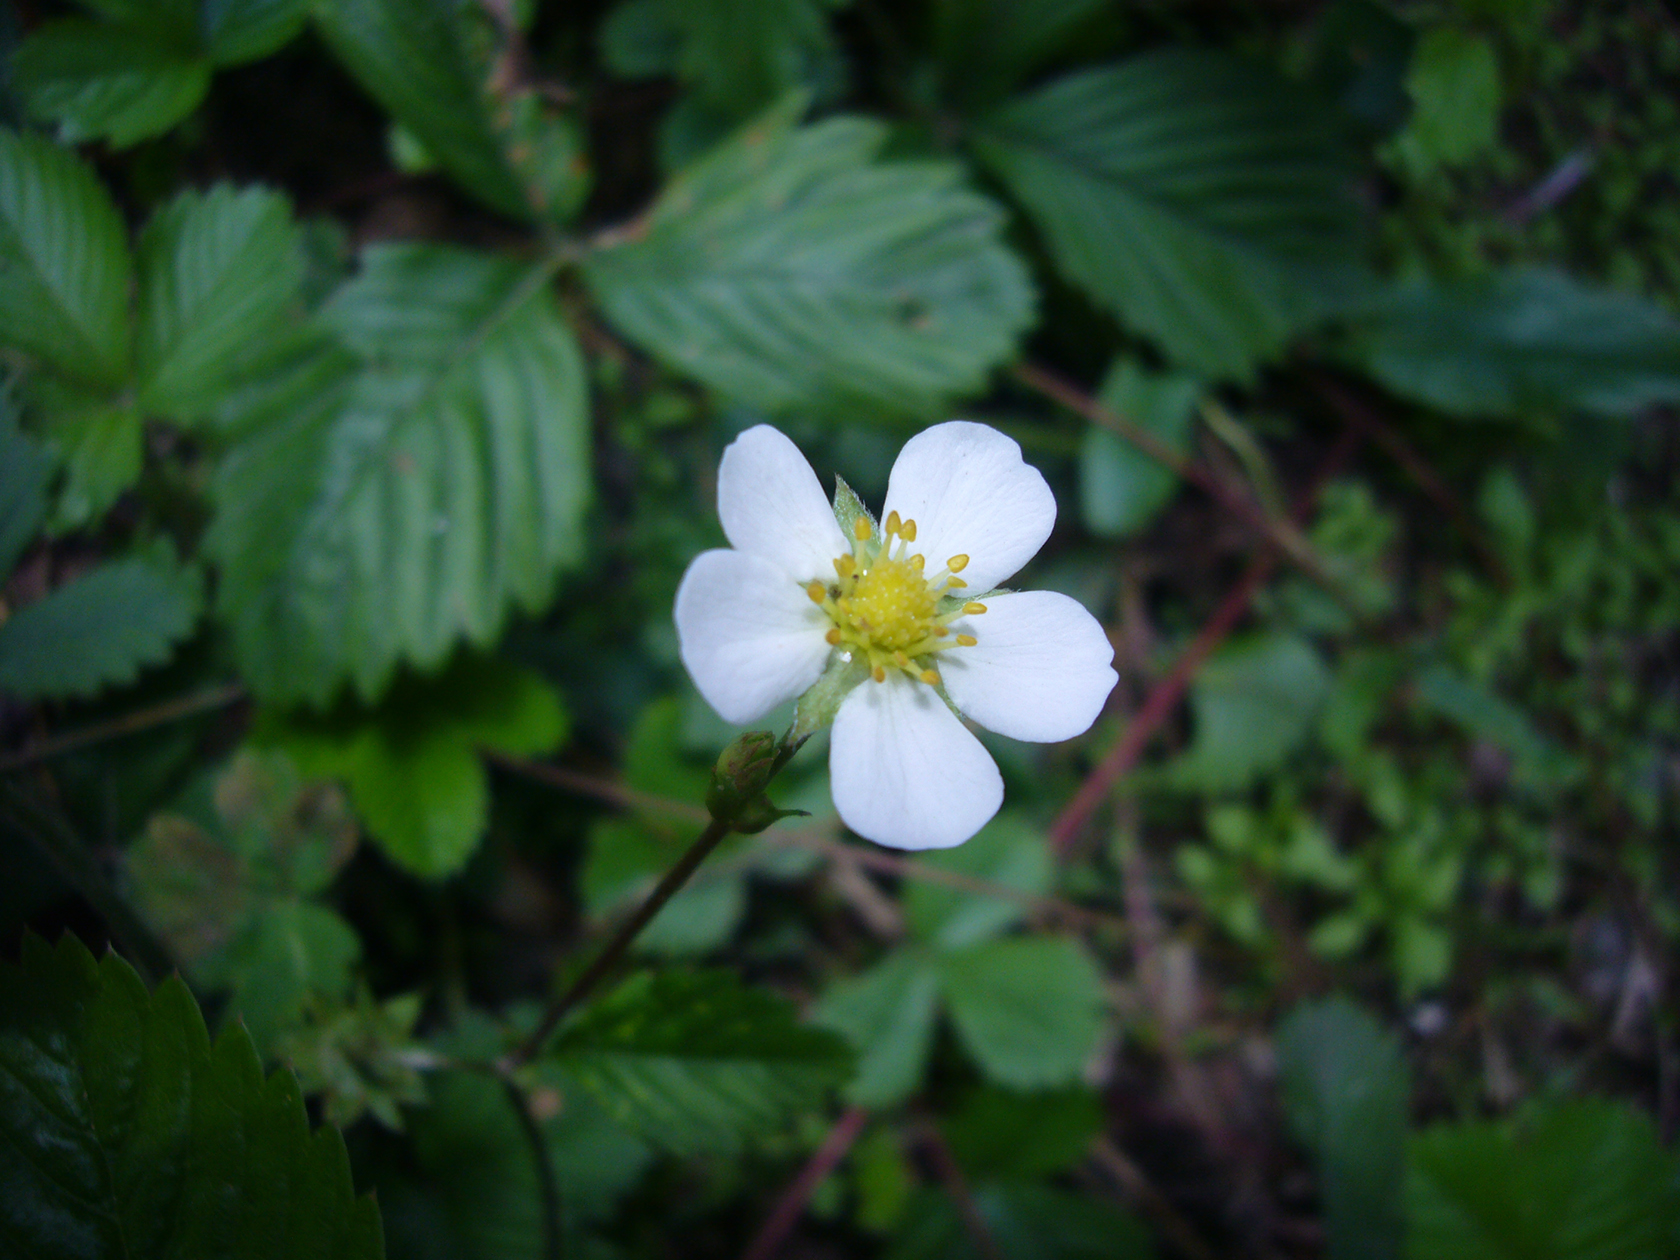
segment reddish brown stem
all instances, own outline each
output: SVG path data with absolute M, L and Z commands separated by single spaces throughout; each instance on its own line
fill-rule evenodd
M 769 1260 L 777 1253 L 804 1213 L 817 1187 L 838 1165 L 859 1137 L 869 1118 L 867 1108 L 851 1107 L 842 1114 L 821 1145 L 782 1194 L 770 1215 L 743 1255 L 742 1260 Z
M 925 1135 L 925 1146 L 939 1176 L 952 1199 L 974 1246 L 986 1260 L 1003 1260 L 1003 1255 L 950 1148 L 938 1131 L 930 1128 Z

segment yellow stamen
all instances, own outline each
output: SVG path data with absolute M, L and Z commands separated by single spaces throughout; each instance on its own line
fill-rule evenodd
M 872 535 L 872 527 L 868 518 L 861 515 L 854 520 L 853 530 L 854 536 L 858 541 L 867 541 Z
M 849 578 L 856 572 L 857 566 L 854 557 L 848 554 L 836 558 L 833 563 L 839 576 L 843 578 Z
M 884 683 L 886 676 L 886 672 L 884 666 L 876 665 L 871 672 L 871 676 L 876 683 Z
M 973 646 L 977 644 L 977 637 L 966 634 L 959 634 L 956 639 L 957 643 L 962 646 Z
M 965 553 L 960 553 L 949 558 L 946 563 L 949 571 L 954 574 L 963 570 L 969 562 L 969 556 Z
M 936 624 L 932 629 L 932 634 L 936 637 L 944 637 L 950 634 L 949 628 L 943 624 Z
M 964 605 L 963 612 L 968 615 L 977 615 L 985 613 L 987 610 L 986 606 L 982 603 L 971 601 Z
M 842 640 L 842 635 L 839 627 L 834 627 L 829 630 L 825 636 L 826 641 L 831 645 L 838 646 Z
M 947 585 L 954 588 L 958 588 L 965 587 L 968 583 L 963 579 L 953 576 L 947 577 Z
M 922 572 L 925 566 L 925 557 L 919 553 L 914 555 L 910 559 L 910 563 L 913 569 L 918 573 Z
M 885 526 L 885 533 L 889 537 L 900 532 L 901 528 L 901 520 L 898 512 L 895 510 L 888 514 Z
M 909 659 L 903 650 L 899 650 L 894 653 L 894 662 L 901 668 L 907 668 L 909 664 Z
M 821 582 L 813 581 L 806 588 L 807 595 L 814 603 L 821 604 L 826 600 L 826 589 Z
M 924 683 L 930 685 L 937 685 L 940 681 L 940 676 L 935 670 L 927 669 L 922 672 L 919 679 Z
M 912 520 L 904 520 L 898 532 L 903 539 L 908 542 L 914 542 L 917 535 L 916 521 Z

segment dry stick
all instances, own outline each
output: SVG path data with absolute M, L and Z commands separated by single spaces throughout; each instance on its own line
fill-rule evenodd
M 1093 1141 L 1091 1152 L 1093 1158 L 1113 1179 L 1133 1202 L 1154 1220 L 1156 1226 L 1189 1260 L 1214 1260 L 1215 1254 L 1210 1246 L 1139 1167 L 1132 1161 L 1105 1135 Z
M 1030 363 L 1019 363 L 1011 370 L 1016 379 L 1104 429 L 1109 429 L 1219 502 L 1224 508 L 1250 525 L 1302 569 L 1331 592 L 1340 594 L 1340 583 L 1301 533 L 1296 523 L 1271 517 L 1249 499 L 1145 429 L 1107 407 L 1077 387 L 1044 369 Z
M 0 759 L 0 773 L 9 773 L 63 754 L 207 711 L 228 706 L 244 698 L 245 690 L 241 684 L 227 684 L 129 713 L 117 718 L 44 740 L 15 754 Z
M 502 1060 L 500 1067 L 505 1074 L 521 1066 L 538 1055 L 544 1042 L 560 1023 L 618 964 L 635 938 L 730 832 L 731 823 L 714 818 L 632 915 L 622 924 L 600 954 L 546 1010 L 536 1029 L 520 1047 Z
M 1084 782 L 1053 823 L 1048 834 L 1053 853 L 1065 857 L 1073 843 L 1120 777 L 1129 771 L 1184 694 L 1194 674 L 1218 645 L 1232 632 L 1277 564 L 1276 553 L 1268 551 L 1251 562 L 1250 567 L 1174 664 L 1168 675 L 1153 689 L 1116 744 Z M 1351 453 L 1358 436 L 1350 428 L 1332 450 L 1307 493 L 1297 505 L 1295 516 L 1302 518 L 1310 509 L 1323 485 Z
M 838 1165 L 862 1133 L 870 1114 L 866 1108 L 852 1106 L 841 1115 L 822 1143 L 778 1199 L 776 1206 L 742 1256 L 742 1260 L 770 1260 L 779 1250 L 803 1214 L 818 1186 Z

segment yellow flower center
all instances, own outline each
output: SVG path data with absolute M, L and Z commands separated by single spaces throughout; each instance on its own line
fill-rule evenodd
M 960 602 L 956 593 L 967 584 L 957 574 L 969 563 L 967 554 L 949 557 L 942 572 L 929 579 L 923 554 L 908 552 L 917 532 L 914 520 L 901 521 L 895 511 L 889 515 L 879 540 L 868 518 L 860 516 L 854 524 L 854 550 L 834 559 L 835 582 L 811 581 L 806 591 L 834 623 L 827 635 L 828 643 L 863 656 L 876 683 L 884 682 L 889 670 L 898 670 L 928 685 L 937 685 L 941 678 L 931 664 L 937 653 L 978 641 L 970 634 L 951 634 L 950 623 L 961 617 L 985 613 L 985 605 L 972 601 Z

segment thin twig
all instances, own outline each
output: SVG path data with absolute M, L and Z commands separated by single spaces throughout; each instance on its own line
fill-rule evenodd
M 0 774 L 9 773 L 87 747 L 140 732 L 149 728 L 234 704 L 245 697 L 245 688 L 239 684 L 227 684 L 134 711 L 116 718 L 44 740 L 37 744 L 0 759 Z
M 769 1260 L 776 1255 L 802 1216 L 818 1186 L 838 1165 L 862 1133 L 870 1114 L 866 1108 L 854 1106 L 843 1112 L 824 1140 L 779 1198 L 774 1208 L 742 1256 L 742 1260 Z
M 1004 1260 L 1003 1255 L 948 1144 L 938 1130 L 930 1125 L 923 1133 L 923 1143 L 941 1180 L 944 1184 L 975 1247 L 988 1260 Z
M 1045 369 L 1029 363 L 1018 363 L 1012 370 L 1017 380 L 1101 427 L 1110 430 L 1209 495 L 1233 515 L 1243 520 L 1311 577 L 1340 598 L 1342 586 L 1294 522 L 1267 515 L 1259 505 L 1139 425 L 1102 404 L 1099 400 Z
M 637 790 L 626 785 L 578 770 L 500 753 L 484 749 L 486 759 L 508 771 L 532 778 L 576 795 L 587 796 L 621 808 L 696 823 L 704 823 L 711 817 L 702 806 Z

